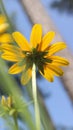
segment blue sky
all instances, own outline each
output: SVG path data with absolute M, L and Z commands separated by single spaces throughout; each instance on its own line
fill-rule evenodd
M 52 9 L 50 6 L 53 1 L 56 1 L 54 0 L 44 0 L 46 1 L 42 0 L 41 0 L 43 4 L 44 5 L 46 10 L 54 22 L 54 23 L 59 31 L 61 35 L 64 39 L 67 44 L 72 51 L 73 51 L 73 15 L 70 15 L 65 13 L 61 13 L 57 10 L 56 9 Z
M 46 93 L 49 94 L 50 92 L 50 98 L 49 96 L 46 98 L 44 100 L 47 107 L 47 109 L 49 112 L 52 120 L 55 125 L 55 126 L 62 125 L 70 127 L 73 127 L 73 109 L 71 101 L 70 102 L 69 97 L 66 92 L 64 88 L 62 83 L 61 83 L 60 79 L 56 78 L 55 77 L 55 81 L 52 83 L 50 83 L 44 79 L 42 80 L 38 80 L 38 83 L 40 87 L 40 89 L 45 95 Z M 41 0 L 46 10 L 49 14 L 53 20 L 55 24 L 61 35 L 62 35 L 70 49 L 73 50 L 73 38 L 72 34 L 73 30 L 73 16 L 64 14 L 60 14 L 59 12 L 55 10 L 50 8 L 50 3 L 54 0 Z M 23 12 L 23 10 L 20 5 L 17 1 L 18 0 L 7 0 L 6 2 L 4 1 L 7 12 L 10 16 L 13 13 L 15 13 L 15 18 L 14 22 L 16 23 L 17 30 L 18 30 L 24 34 L 29 41 L 30 32 L 32 27 L 26 14 L 26 13 Z

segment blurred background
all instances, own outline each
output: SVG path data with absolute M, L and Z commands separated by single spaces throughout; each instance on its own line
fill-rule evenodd
M 65 56 L 69 58 L 68 59 L 70 58 L 70 61 L 73 62 L 73 56 L 72 58 L 73 52 L 73 0 L 7 0 L 3 0 L 4 5 L 7 13 L 14 27 L 15 31 L 19 31 L 23 34 L 24 34 L 27 39 L 29 40 L 32 27 L 33 24 L 38 22 L 43 24 L 45 29 L 48 25 L 49 26 L 47 30 L 51 30 L 56 28 L 56 32 L 58 30 L 60 36 L 55 39 L 57 39 L 61 41 L 61 37 L 63 38 L 66 43 L 68 47 L 67 51 L 65 52 Z M 37 73 L 37 78 L 38 90 L 44 102 L 45 109 L 49 119 L 48 122 L 50 126 L 53 126 L 50 128 L 44 130 L 73 130 L 73 88 L 73 76 L 72 78 L 73 72 L 73 68 L 72 63 L 69 69 L 68 67 L 65 71 L 65 73 L 70 70 L 69 77 L 66 77 L 65 79 L 66 74 L 65 74 L 63 78 L 56 78 L 55 76 L 55 79 L 53 83 L 50 83 L 44 79 L 38 74 Z M 27 99 L 28 99 L 26 92 L 26 88 L 24 88 L 20 85 L 19 80 L 19 76 L 15 76 L 16 79 L 19 84 L 24 91 L 24 93 Z M 3 128 L 2 120 L 0 120 L 0 126 L 1 130 L 5 130 L 5 128 Z M 51 26 L 50 24 L 52 22 L 48 23 L 49 19 L 47 18 L 50 18 L 53 23 Z M 42 17 L 41 15 L 41 11 L 39 10 L 43 10 Z M 44 19 L 44 17 L 46 22 L 42 22 L 43 18 Z M 39 13 L 40 14 L 36 15 L 37 11 L 37 9 Z M 34 14 L 30 14 L 33 10 Z M 69 86 L 68 83 L 68 78 L 69 80 Z M 35 5 L 36 7 L 34 11 L 34 9 Z M 64 56 L 64 51 L 62 55 Z M 40 15 L 41 17 L 41 22 L 40 19 Z M 25 130 L 27 130 L 26 127 Z M 34 3 L 32 2 L 35 1 Z

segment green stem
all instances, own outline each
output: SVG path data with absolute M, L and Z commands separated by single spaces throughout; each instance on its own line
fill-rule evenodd
M 33 64 L 32 73 L 32 87 L 33 97 L 35 110 L 35 116 L 36 126 L 36 130 L 41 130 L 40 127 L 41 123 L 40 125 L 40 115 L 38 103 L 37 96 L 37 92 L 36 79 L 36 68 L 35 64 Z
M 14 121 L 15 125 L 15 130 L 18 130 L 18 126 L 17 117 L 15 116 L 13 116 Z

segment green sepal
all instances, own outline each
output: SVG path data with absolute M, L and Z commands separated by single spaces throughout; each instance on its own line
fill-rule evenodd
M 6 106 L 4 106 L 4 110 L 8 112 L 9 110 L 10 109 Z
M 11 109 L 9 112 L 10 117 L 11 116 L 15 114 L 16 112 L 16 110 L 15 109 Z
M 24 58 L 23 60 L 22 60 L 19 62 L 18 63 L 19 66 L 21 66 L 25 65 L 26 61 Z
M 44 69 L 43 65 L 39 65 L 38 68 L 44 75 Z
M 44 58 L 45 60 L 45 62 L 52 63 L 52 60 L 50 59 Z

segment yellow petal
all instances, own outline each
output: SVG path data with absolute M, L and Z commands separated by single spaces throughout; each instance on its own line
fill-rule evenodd
M 58 65 L 48 64 L 48 66 L 47 66 L 53 73 L 54 74 L 57 76 L 62 76 L 63 74 L 63 73 L 62 69 L 57 66 Z
M 22 72 L 21 81 L 22 85 L 24 85 L 28 83 L 31 78 L 32 73 L 32 69 L 31 68 L 26 71 Z
M 1 35 L 0 38 L 0 43 L 8 43 L 12 42 L 12 39 L 10 34 L 6 33 L 5 33 Z
M 32 31 L 30 37 L 30 43 L 32 48 L 36 48 L 38 44 L 42 43 L 41 42 L 42 34 L 42 26 L 39 24 L 35 24 L 32 29 Z
M 18 63 L 17 63 L 13 65 L 12 65 L 9 70 L 9 73 L 12 74 L 16 74 L 20 73 L 24 70 L 25 66 L 18 66 Z
M 7 104 L 10 109 L 12 105 L 12 97 L 10 95 L 7 99 Z
M 21 49 L 16 46 L 7 44 L 2 44 L 1 47 L 2 48 L 4 52 L 13 52 L 15 54 L 19 54 L 21 52 L 22 53 Z
M 64 66 L 69 65 L 69 64 L 68 60 L 59 56 L 51 56 L 51 60 L 54 60 L 52 62 L 53 64 L 57 64 L 59 66 Z
M 6 105 L 6 101 L 5 96 L 2 96 L 1 103 L 4 107 Z
M 16 53 L 6 50 L 2 51 L 5 52 L 1 55 L 13 56 L 13 57 L 17 57 L 17 59 L 21 59 L 25 58 L 25 55 L 21 52 L 18 53 L 17 51 Z
M 5 24 L 0 25 L 0 33 L 3 33 L 8 29 L 9 25 L 8 23 L 3 23 Z
M 3 52 L 4 52 L 1 57 L 6 60 L 13 61 L 17 61 L 22 60 L 25 56 L 20 49 L 20 48 L 17 47 L 12 45 L 4 44 L 2 45 L 1 46 Z
M 40 70 L 41 75 L 50 82 L 53 82 L 54 81 L 54 77 L 53 73 L 51 73 L 49 69 L 47 69 L 49 68 L 45 66 L 44 69 L 44 75 Z
M 55 35 L 55 32 L 51 32 L 53 31 L 49 32 L 43 37 L 41 45 L 41 51 L 44 51 L 49 45 L 53 39 Z
M 63 42 L 58 42 L 54 44 L 49 47 L 48 51 L 49 51 L 48 55 L 52 55 L 57 52 L 65 48 L 66 48 L 66 44 Z
M 6 17 L 4 15 L 0 15 L 0 25 L 6 22 Z
M 18 55 L 14 54 L 10 52 L 6 53 L 3 53 L 1 56 L 3 59 L 14 62 L 15 62 L 19 61 L 23 58 Z
M 12 35 L 14 39 L 21 49 L 25 51 L 30 51 L 30 47 L 28 42 L 24 36 L 19 32 L 14 32 Z
M 12 56 L 4 54 L 1 56 L 1 57 L 6 60 L 14 62 L 13 61 L 15 62 L 19 60 L 14 56 L 12 54 Z

